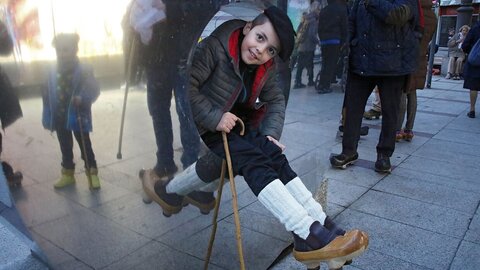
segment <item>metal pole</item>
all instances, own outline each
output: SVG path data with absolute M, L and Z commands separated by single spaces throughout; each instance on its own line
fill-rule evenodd
M 432 75 L 434 60 L 435 51 L 436 47 L 436 42 L 437 38 L 436 37 L 438 33 L 438 29 L 437 29 L 434 34 L 432 39 L 430 43 L 429 53 L 427 79 L 426 87 L 429 89 L 431 88 Z

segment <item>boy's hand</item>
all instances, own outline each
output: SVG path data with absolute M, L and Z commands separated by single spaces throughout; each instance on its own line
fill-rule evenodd
M 279 141 L 272 137 L 267 135 L 268 136 L 266 136 L 268 140 L 272 142 L 279 147 L 282 151 L 282 153 L 285 149 L 287 147 L 279 142 Z
M 79 107 L 81 105 L 82 101 L 82 100 L 81 96 L 73 96 L 72 99 L 72 103 L 75 107 Z
M 237 116 L 229 112 L 227 112 L 223 114 L 221 119 L 219 123 L 217 124 L 216 129 L 218 131 L 229 133 L 234 127 L 238 118 Z

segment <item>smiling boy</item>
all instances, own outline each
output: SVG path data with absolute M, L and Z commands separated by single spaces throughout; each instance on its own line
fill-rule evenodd
M 368 244 L 368 235 L 358 230 L 346 232 L 337 226 L 327 217 L 319 203 L 314 200 L 311 193 L 292 169 L 283 153 L 284 146 L 278 141 L 282 132 L 285 114 L 285 102 L 281 89 L 276 85 L 274 59 L 277 55 L 284 60 L 288 60 L 293 49 L 294 41 L 294 31 L 288 16 L 273 5 L 250 22 L 236 20 L 228 21 L 220 26 L 197 46 L 192 63 L 189 85 L 189 96 L 195 121 L 202 139 L 212 152 L 225 159 L 221 132 L 226 132 L 234 171 L 243 177 L 260 202 L 294 235 L 295 243 L 294 254 L 296 259 L 314 267 L 321 261 L 335 261 L 337 267 L 363 252 Z M 159 181 L 155 183 L 155 193 L 159 196 L 156 200 L 167 214 L 178 213 L 182 207 L 182 196 L 207 184 L 196 177 L 176 177 L 170 181 Z M 236 123 L 239 118 L 245 123 L 246 131 L 244 136 L 239 135 Z

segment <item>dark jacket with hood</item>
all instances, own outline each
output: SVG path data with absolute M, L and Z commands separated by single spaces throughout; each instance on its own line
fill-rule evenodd
M 194 119 L 201 135 L 208 131 L 216 132 L 216 127 L 224 113 L 231 111 L 244 85 L 239 69 L 240 59 L 239 39 L 246 22 L 241 20 L 232 20 L 224 23 L 220 26 L 208 37 L 203 40 L 196 48 L 193 58 L 189 83 L 189 97 Z M 263 135 L 269 135 L 277 139 L 280 138 L 283 127 L 285 112 L 285 100 L 281 90 L 275 83 L 275 67 L 274 60 L 272 59 L 264 64 L 257 67 L 254 75 L 251 89 L 246 90 L 251 92 L 242 112 L 249 116 L 246 124 L 252 128 L 259 128 L 259 132 Z
M 464 79 L 464 88 L 472 90 L 480 90 L 480 66 L 475 66 L 471 64 L 466 60 L 463 73 Z M 477 21 L 475 25 L 471 28 L 466 37 L 462 45 L 462 48 L 465 53 L 469 54 L 475 44 L 480 38 L 480 21 Z
M 419 35 L 414 31 L 418 21 L 418 7 L 417 0 L 355 0 L 349 20 L 350 26 L 350 61 L 349 68 L 351 72 L 364 76 L 397 76 L 410 74 L 416 70 L 419 41 Z
M 328 0 L 328 5 L 322 9 L 319 16 L 318 31 L 318 35 L 321 41 L 332 40 L 339 40 L 341 45 L 347 40 L 348 30 L 348 11 L 347 4 L 341 0 Z

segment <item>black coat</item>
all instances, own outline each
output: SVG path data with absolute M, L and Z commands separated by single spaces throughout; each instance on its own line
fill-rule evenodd
M 474 66 L 470 64 L 466 60 L 463 73 L 464 81 L 464 88 L 472 90 L 480 90 L 480 66 Z M 465 53 L 469 53 L 476 42 L 476 41 L 480 39 L 480 21 L 478 21 L 472 28 L 468 33 L 462 45 L 462 49 Z
M 12 124 L 16 120 L 22 116 L 22 112 L 20 106 L 19 101 L 13 88 L 8 77 L 0 67 L 0 119 L 1 125 L 3 129 Z M 8 55 L 12 52 L 13 48 L 13 44 L 8 34 L 8 32 L 4 24 L 0 21 L 0 55 Z

